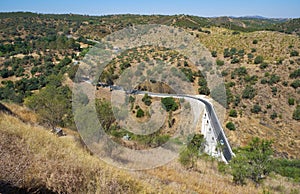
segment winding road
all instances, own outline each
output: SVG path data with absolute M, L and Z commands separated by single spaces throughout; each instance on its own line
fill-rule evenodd
M 150 96 L 165 97 L 186 98 L 187 98 L 198 101 L 200 103 L 204 104 L 205 106 L 206 111 L 208 115 L 207 115 L 213 130 L 214 134 L 216 138 L 217 142 L 221 144 L 223 149 L 222 148 L 223 155 L 226 161 L 224 162 L 228 162 L 233 158 L 234 154 L 228 141 L 221 124 L 220 123 L 217 115 L 212 104 L 210 102 L 203 98 L 196 96 L 181 94 L 169 94 L 155 93 L 144 91 L 139 91 L 135 90 L 134 92 L 130 91 L 126 93 L 139 94 L 143 94 L 147 93 Z M 200 113 L 199 116 L 200 118 Z

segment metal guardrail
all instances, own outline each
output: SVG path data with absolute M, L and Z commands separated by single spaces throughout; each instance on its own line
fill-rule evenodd
M 216 136 L 218 142 L 223 142 L 223 154 L 227 162 L 231 160 L 234 155 L 234 154 L 229 143 L 222 127 L 218 119 L 212 104 L 203 99 L 190 96 L 185 96 L 187 97 L 194 98 L 192 99 L 198 100 L 205 104 L 206 109 L 208 114 L 209 120 L 211 121 L 211 125 Z
M 231 160 L 234 155 L 234 154 L 229 143 L 222 127 L 219 121 L 215 111 L 212 104 L 207 101 L 203 99 L 192 96 L 181 94 L 164 94 L 135 90 L 125 91 L 122 87 L 118 86 L 111 86 L 112 89 L 117 90 L 122 90 L 128 94 L 143 94 L 147 93 L 149 95 L 156 95 L 169 97 L 185 97 L 200 101 L 205 105 L 208 115 L 210 122 L 211 120 L 211 125 L 216 136 L 218 142 L 223 143 L 223 154 L 227 162 Z

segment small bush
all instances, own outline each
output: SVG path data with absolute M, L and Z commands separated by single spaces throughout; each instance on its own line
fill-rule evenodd
M 199 94 L 205 95 L 209 95 L 210 93 L 210 89 L 206 86 L 202 86 L 199 88 L 198 89 Z
M 235 123 L 229 122 L 226 124 L 226 128 L 230 130 L 236 130 L 236 128 L 234 124 Z
M 277 118 L 278 116 L 276 112 L 273 112 L 270 116 L 271 119 L 273 120 Z
M 299 52 L 295 50 L 294 50 L 290 52 L 290 57 L 299 56 Z
M 289 98 L 288 101 L 289 106 L 290 105 L 294 105 L 295 103 L 295 99 L 293 98 Z
M 217 51 L 212 51 L 211 53 L 212 57 L 217 57 Z
M 237 57 L 233 57 L 232 61 L 231 59 L 231 64 L 239 63 L 240 61 Z
M 261 106 L 260 106 L 257 104 L 255 104 L 251 110 L 252 113 L 256 113 L 256 114 L 260 112 L 261 112 Z
M 260 64 L 260 69 L 264 69 L 268 67 L 268 64 L 264 62 Z
M 146 104 L 144 105 L 150 106 L 152 102 L 151 99 L 152 99 L 151 96 L 150 96 L 146 93 L 142 99 L 142 101 Z
M 136 117 L 140 118 L 143 117 L 144 117 L 145 113 L 144 112 L 140 107 L 137 111 Z
M 294 89 L 298 89 L 296 88 L 300 87 L 300 80 L 296 80 L 292 82 L 290 86 L 294 88 Z
M 278 83 L 280 80 L 280 76 L 276 75 L 277 74 L 272 74 L 268 83 L 271 85 Z
M 256 94 L 256 90 L 251 86 L 247 85 L 245 89 L 244 89 L 242 94 L 242 98 L 249 99 L 250 99 L 254 98 Z
M 300 120 L 300 105 L 298 105 L 294 111 L 293 114 L 293 119 L 296 120 Z
M 288 81 L 284 81 L 283 80 L 282 85 L 286 87 L 287 85 L 288 87 Z
M 277 87 L 271 87 L 272 93 L 274 96 L 277 94 Z
M 229 113 L 229 116 L 232 117 L 237 117 L 237 111 L 235 109 L 231 109 Z
M 263 57 L 259 55 L 260 56 L 258 56 L 254 59 L 254 63 L 257 64 L 258 64 L 262 63 L 264 59 L 263 58 Z
M 294 71 L 288 76 L 291 78 L 296 78 L 300 77 L 300 69 L 298 69 Z
M 218 66 L 223 66 L 224 65 L 224 61 L 218 59 L 219 60 L 216 60 L 217 67 Z
M 254 39 L 256 40 L 252 40 L 254 41 L 251 43 L 256 44 L 258 43 L 258 40 Z
M 268 82 L 268 80 L 264 78 L 261 79 L 261 84 L 267 84 Z

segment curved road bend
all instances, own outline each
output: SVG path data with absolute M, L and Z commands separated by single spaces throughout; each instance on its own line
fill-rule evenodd
M 222 127 L 220 123 L 216 113 L 214 109 L 212 104 L 205 99 L 194 96 L 181 94 L 166 94 L 156 93 L 141 91 L 136 91 L 132 94 L 144 94 L 146 93 L 151 96 L 171 97 L 176 97 L 178 98 L 183 97 L 193 99 L 199 101 L 204 104 L 212 127 L 216 137 L 217 137 L 217 141 L 223 144 L 223 154 L 227 162 L 230 161 L 234 154 L 229 143 Z

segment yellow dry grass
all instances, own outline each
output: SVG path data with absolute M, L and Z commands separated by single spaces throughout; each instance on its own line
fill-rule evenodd
M 204 158 L 198 161 L 196 169 L 190 170 L 183 167 L 175 160 L 161 167 L 154 169 L 142 171 L 127 171 L 121 170 L 106 164 L 91 154 L 76 143 L 73 138 L 59 138 L 51 133 L 46 129 L 40 126 L 35 126 L 29 123 L 25 123 L 16 117 L 2 113 L 0 113 L 0 180 L 7 182 L 12 183 L 18 187 L 25 188 L 30 191 L 33 189 L 40 190 L 44 188 L 61 193 L 167 193 L 262 193 L 266 191 L 273 193 L 294 193 L 300 190 L 300 186 L 280 176 L 274 175 L 266 180 L 264 185 L 257 187 L 250 182 L 245 186 L 237 186 L 233 184 L 231 176 L 220 173 L 217 169 L 217 162 L 208 158 Z M 12 104 L 5 104 L 14 112 L 16 112 L 24 118 L 33 118 L 34 114 L 22 107 Z
M 18 119 L 12 116 L 0 113 L 1 156 L 0 160 L 2 164 L 0 170 L 0 179 L 14 184 L 19 187 L 30 189 L 35 188 L 40 188 L 44 187 L 56 192 L 77 193 L 154 193 L 153 188 L 142 181 L 129 176 L 126 172 L 116 169 L 102 162 L 77 145 L 72 138 L 59 138 L 50 133 L 42 127 L 24 123 Z M 14 175 L 9 177 L 10 173 Z

